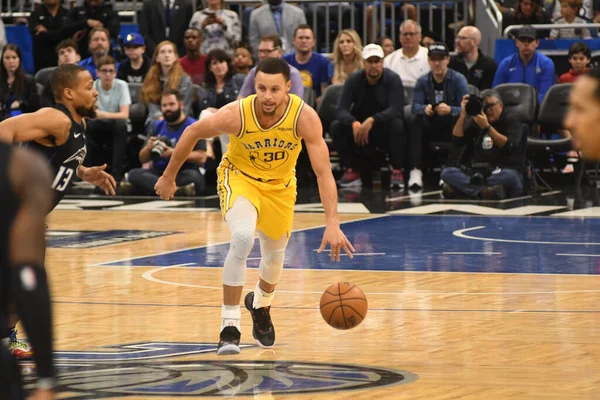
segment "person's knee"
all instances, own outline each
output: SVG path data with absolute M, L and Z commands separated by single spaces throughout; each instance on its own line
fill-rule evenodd
M 340 137 L 343 125 L 342 125 L 341 121 L 337 120 L 333 120 L 335 121 L 331 122 L 329 130 L 330 130 L 332 137 L 337 138 L 339 138 Z
M 127 132 L 127 120 L 121 119 L 118 119 L 114 120 L 114 133 L 119 135 L 126 136 Z
M 390 123 L 390 127 L 391 133 L 398 134 L 398 133 L 403 134 L 405 133 L 405 123 L 403 119 L 401 118 L 394 118 Z
M 446 182 L 447 180 L 451 180 L 453 175 L 458 171 L 459 171 L 459 169 L 454 167 L 447 167 L 443 169 L 440 175 L 441 179 L 445 181 Z

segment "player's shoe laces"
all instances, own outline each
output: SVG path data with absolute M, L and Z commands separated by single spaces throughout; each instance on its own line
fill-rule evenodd
M 275 332 L 270 315 L 270 306 L 256 309 L 253 308 L 254 292 L 249 292 L 245 298 L 245 306 L 251 314 L 253 322 L 253 336 L 261 347 L 266 348 L 270 348 L 274 346 L 275 342 Z
M 241 335 L 240 331 L 234 326 L 227 326 L 221 331 L 220 336 L 220 340 L 218 344 L 217 351 L 217 355 L 234 355 L 240 353 L 240 348 L 239 344 Z
M 23 360 L 30 359 L 32 358 L 33 354 L 32 350 L 27 343 L 17 340 L 17 329 L 12 329 L 10 334 L 8 338 L 6 339 L 6 343 L 8 350 L 12 353 L 15 358 Z

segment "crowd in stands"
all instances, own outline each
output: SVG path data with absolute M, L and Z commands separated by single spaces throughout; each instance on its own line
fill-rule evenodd
M 80 6 L 66 10 L 59 0 L 45 0 L 29 18 L 37 79 L 24 74 L 19 47 L 3 43 L 3 26 L 0 33 L 0 42 L 3 46 L 0 69 L 0 120 L 55 104 L 45 70 L 64 63 L 79 63 L 92 74 L 100 98 L 97 119 L 89 121 L 88 164 L 107 164 L 120 186 L 148 195 L 185 127 L 230 102 L 254 93 L 254 65 L 267 57 L 282 57 L 291 67 L 292 92 L 317 108 L 330 87 L 339 87 L 336 118 L 323 126 L 332 139 L 332 152 L 338 153 L 343 173 L 338 183 L 343 187 L 359 187 L 370 184 L 370 172 L 385 160 L 391 167 L 391 189 L 423 189 L 423 172 L 434 164 L 442 167 L 441 182 L 446 196 L 499 197 L 519 195 L 523 187 L 515 184 L 515 175 L 490 186 L 505 185 L 505 190 L 487 190 L 485 184 L 465 183 L 462 167 L 494 153 L 492 168 L 511 169 L 523 181 L 523 152 L 520 127 L 504 111 L 501 95 L 490 89 L 505 83 L 525 83 L 537 89 L 540 105 L 552 84 L 572 82 L 586 70 L 592 54 L 584 42 L 574 43 L 568 54 L 572 69 L 557 78 L 553 61 L 536 50 L 541 37 L 585 39 L 596 35 L 595 30 L 563 28 L 539 31 L 529 24 L 589 22 L 599 20 L 600 8 L 590 0 L 555 0 L 551 3 L 534 0 L 505 0 L 498 4 L 505 13 L 505 25 L 527 24 L 513 35 L 518 52 L 498 63 L 480 50 L 481 32 L 474 26 L 464 26 L 455 38 L 454 52 L 434 33 L 423 32 L 419 23 L 409 17 L 399 27 L 399 50 L 388 36 L 364 44 L 354 29 L 339 30 L 330 55 L 317 52 L 319 40 L 308 21 L 324 19 L 323 5 L 296 6 L 279 0 L 268 0 L 264 5 L 246 7 L 241 15 L 226 8 L 223 0 L 207 0 L 194 12 L 191 0 L 144 0 L 138 33 L 131 33 L 120 42 L 121 52 L 114 51 L 120 23 L 118 14 L 103 0 L 87 0 Z M 202 194 L 211 188 L 209 175 L 227 147 L 227 134 L 197 146 L 177 181 L 183 194 Z M 469 94 L 482 91 L 480 113 L 468 113 Z M 340 9 L 345 22 L 349 17 L 349 4 L 330 8 L 332 19 Z M 572 151 L 565 172 L 571 172 L 578 155 Z M 414 18 L 414 10 L 408 5 L 400 14 Z M 569 131 L 560 130 L 561 135 L 569 138 Z M 248 20 L 243 33 L 241 20 Z

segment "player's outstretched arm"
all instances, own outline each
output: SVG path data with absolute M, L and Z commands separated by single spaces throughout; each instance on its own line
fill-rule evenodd
M 237 134 L 241 128 L 241 119 L 239 108 L 239 102 L 237 101 L 228 104 L 219 109 L 216 113 L 207 116 L 189 126 L 185 129 L 174 150 L 170 158 L 168 165 L 163 174 L 155 186 L 156 193 L 164 200 L 170 200 L 174 195 L 176 188 L 175 179 L 182 165 L 188 158 L 198 140 L 212 138 L 222 134 Z
M 323 137 L 322 127 L 321 122 L 317 114 L 311 107 L 304 105 L 302 112 L 299 118 L 297 127 L 298 135 L 304 139 L 311 163 L 313 169 L 317 177 L 318 184 L 321 201 L 325 209 L 326 221 L 326 228 L 319 251 L 322 252 L 329 243 L 331 247 L 331 260 L 339 261 L 342 248 L 352 258 L 353 247 L 340 228 L 340 224 L 337 212 L 337 190 L 334 178 L 331 169 L 328 149 Z
M 0 140 L 8 142 L 16 142 L 39 141 L 44 145 L 44 141 L 48 141 L 47 145 L 62 145 L 67 139 L 70 131 L 71 121 L 64 113 L 52 108 L 43 108 L 33 113 L 27 113 L 6 119 L 0 123 Z
M 11 227 L 10 240 L 10 263 L 13 270 L 13 280 L 12 285 L 17 312 L 28 335 L 29 340 L 35 349 L 34 356 L 37 368 L 38 380 L 38 389 L 33 398 L 53 398 L 52 392 L 55 374 L 52 356 L 52 323 L 50 299 L 44 263 L 45 255 L 45 218 L 54 194 L 51 188 L 51 173 L 46 161 L 35 153 L 22 149 L 14 149 L 10 165 L 10 179 L 14 190 L 19 200 L 19 209 Z

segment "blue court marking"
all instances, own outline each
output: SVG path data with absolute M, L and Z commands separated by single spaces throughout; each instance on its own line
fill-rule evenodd
M 323 227 L 294 232 L 286 251 L 285 268 L 292 269 L 378 271 L 407 271 L 563 274 L 600 275 L 600 234 L 600 219 L 563 219 L 539 217 L 435 216 L 389 216 L 344 223 L 342 228 L 354 246 L 358 255 L 353 260 L 343 256 L 341 263 L 330 262 L 327 253 L 317 254 L 315 250 L 319 247 L 324 229 Z M 102 266 L 152 266 L 163 267 L 190 263 L 189 267 L 222 267 L 229 244 L 219 244 L 156 255 L 102 264 Z M 257 240 L 247 263 L 250 268 L 258 268 L 261 251 Z

